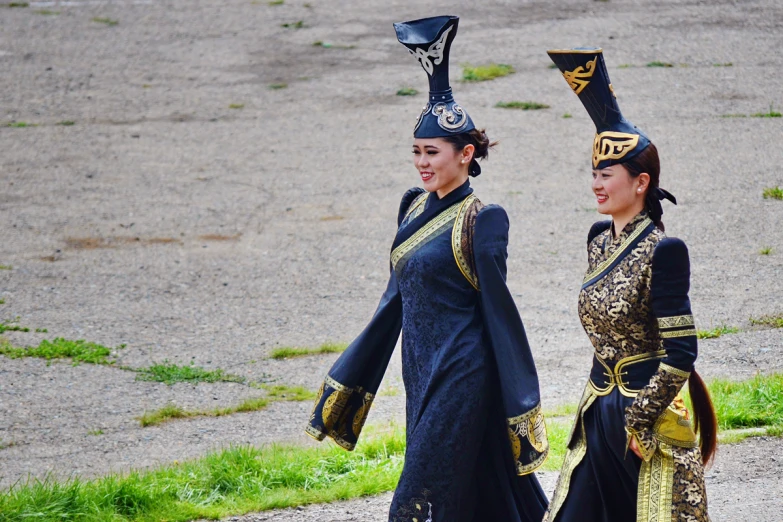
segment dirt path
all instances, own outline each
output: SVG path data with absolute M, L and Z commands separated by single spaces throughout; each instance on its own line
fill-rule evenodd
M 311 1 L 288 0 L 278 7 L 248 0 L 135 2 L 131 0 L 0 8 L 0 123 L 16 122 L 16 127 L 0 127 L 0 263 L 13 269 L 0 271 L 0 318 L 49 331 L 5 335 L 19 346 L 58 336 L 119 346 L 119 364 L 139 367 L 166 361 L 226 370 L 253 379 L 316 388 L 335 356 L 283 361 L 267 359 L 273 347 L 349 340 L 364 326 L 385 286 L 387 259 L 399 197 L 418 181 L 408 159 L 413 117 L 425 98 L 394 95 L 404 85 L 425 91 L 425 77 L 393 37 L 392 22 L 441 12 L 437 2 Z M 483 201 L 503 204 L 512 219 L 509 283 L 519 305 L 536 356 L 546 405 L 577 401 L 592 353 L 576 316 L 576 295 L 585 265 L 584 241 L 590 224 L 598 218 L 588 187 L 588 154 L 593 125 L 559 75 L 548 67 L 547 48 L 602 45 L 622 109 L 657 143 L 663 158 L 662 185 L 678 196 L 679 206 L 666 208 L 667 231 L 687 241 L 693 262 L 692 301 L 699 328 L 733 325 L 744 331 L 701 343 L 699 370 L 707 377 L 741 377 L 782 370 L 783 331 L 750 328 L 748 317 L 782 312 L 783 202 L 761 198 L 764 187 L 783 186 L 783 118 L 721 117 L 783 108 L 779 77 L 783 61 L 783 6 L 773 0 L 741 2 L 650 2 L 569 0 L 560 2 L 451 3 L 462 19 L 452 62 L 455 79 L 463 62 L 513 64 L 517 74 L 483 84 L 454 83 L 457 98 L 500 144 L 473 185 Z M 167 385 L 134 381 L 135 374 L 113 368 L 0 358 L 0 488 L 29 476 L 93 476 L 193 457 L 228 443 L 311 442 L 301 431 L 310 404 L 278 403 L 261 412 L 141 428 L 134 417 L 172 402 L 195 410 L 230 405 L 260 392 L 238 384 Z M 710 481 L 710 497 L 718 520 L 777 520 L 782 508 L 779 483 L 762 456 L 779 454 L 779 441 L 761 440 L 723 449 Z M 369 422 L 402 417 L 404 401 L 396 356 Z M 494 109 L 496 101 L 538 101 L 552 108 L 526 112 Z M 347 505 L 377 504 L 381 514 L 386 497 Z M 651 61 L 669 62 L 673 67 L 645 67 Z

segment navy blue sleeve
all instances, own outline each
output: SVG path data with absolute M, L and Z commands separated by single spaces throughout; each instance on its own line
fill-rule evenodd
M 605 221 L 600 221 L 593 224 L 588 234 L 587 244 L 589 245 L 592 241 L 596 237 L 603 232 L 610 228 L 612 221 L 610 220 L 603 220 Z
M 665 238 L 655 247 L 652 262 L 651 297 L 652 312 L 658 323 L 659 333 L 663 341 L 663 346 L 667 353 L 666 358 L 661 362 L 685 372 L 691 372 L 698 353 L 696 331 L 688 295 L 690 283 L 690 266 L 688 250 L 684 242 L 676 238 Z
M 416 197 L 425 192 L 424 189 L 416 187 L 408 190 L 404 195 L 402 199 L 399 207 L 397 225 L 399 227 L 405 217 L 410 206 L 416 198 Z

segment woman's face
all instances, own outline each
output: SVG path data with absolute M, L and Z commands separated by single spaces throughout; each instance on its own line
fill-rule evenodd
M 468 167 L 472 158 L 474 149 L 473 145 L 466 145 L 461 151 L 457 151 L 452 144 L 441 138 L 419 138 L 414 140 L 413 151 L 414 164 L 419 172 L 425 189 L 429 192 L 438 192 L 439 197 L 462 185 L 468 177 Z
M 618 164 L 592 171 L 593 178 L 592 189 L 596 197 L 599 213 L 607 215 L 621 215 L 635 210 L 639 207 L 643 208 L 645 192 L 649 183 L 649 174 L 643 173 L 635 178 L 631 176 L 623 165 Z

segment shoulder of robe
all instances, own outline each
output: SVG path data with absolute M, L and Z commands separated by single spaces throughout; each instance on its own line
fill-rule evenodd
M 612 221 L 610 220 L 605 220 L 603 221 L 599 221 L 593 224 L 590 229 L 588 235 L 587 243 L 588 245 L 600 234 L 610 228 Z
M 679 238 L 666 237 L 659 241 L 655 248 L 653 253 L 652 264 L 654 272 L 669 272 L 678 273 L 689 272 L 690 268 L 689 255 L 686 244 Z
M 402 198 L 399 208 L 398 215 L 398 226 L 400 225 L 412 203 L 419 195 L 425 192 L 425 190 L 419 187 L 415 187 L 406 191 L 406 192 Z
M 475 242 L 481 242 L 495 240 L 502 240 L 507 242 L 508 237 L 509 223 L 508 215 L 503 207 L 495 204 L 491 204 L 483 207 L 478 213 L 476 217 L 475 228 Z

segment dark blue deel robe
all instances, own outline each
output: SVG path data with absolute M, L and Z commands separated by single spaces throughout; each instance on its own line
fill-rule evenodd
M 519 314 L 505 282 L 509 218 L 501 207 L 481 205 L 467 182 L 441 199 L 416 188 L 406 194 L 400 206 L 399 229 L 392 248 L 390 281 L 371 322 L 335 363 L 322 386 L 306 432 L 320 440 L 328 436 L 347 449 L 353 449 L 399 335 L 402 330 L 402 359 L 406 401 L 407 445 L 403 472 L 394 495 L 389 517 L 390 522 L 427 522 L 540 521 L 548 504 L 533 472 L 546 458 L 548 449 L 536 371 Z

